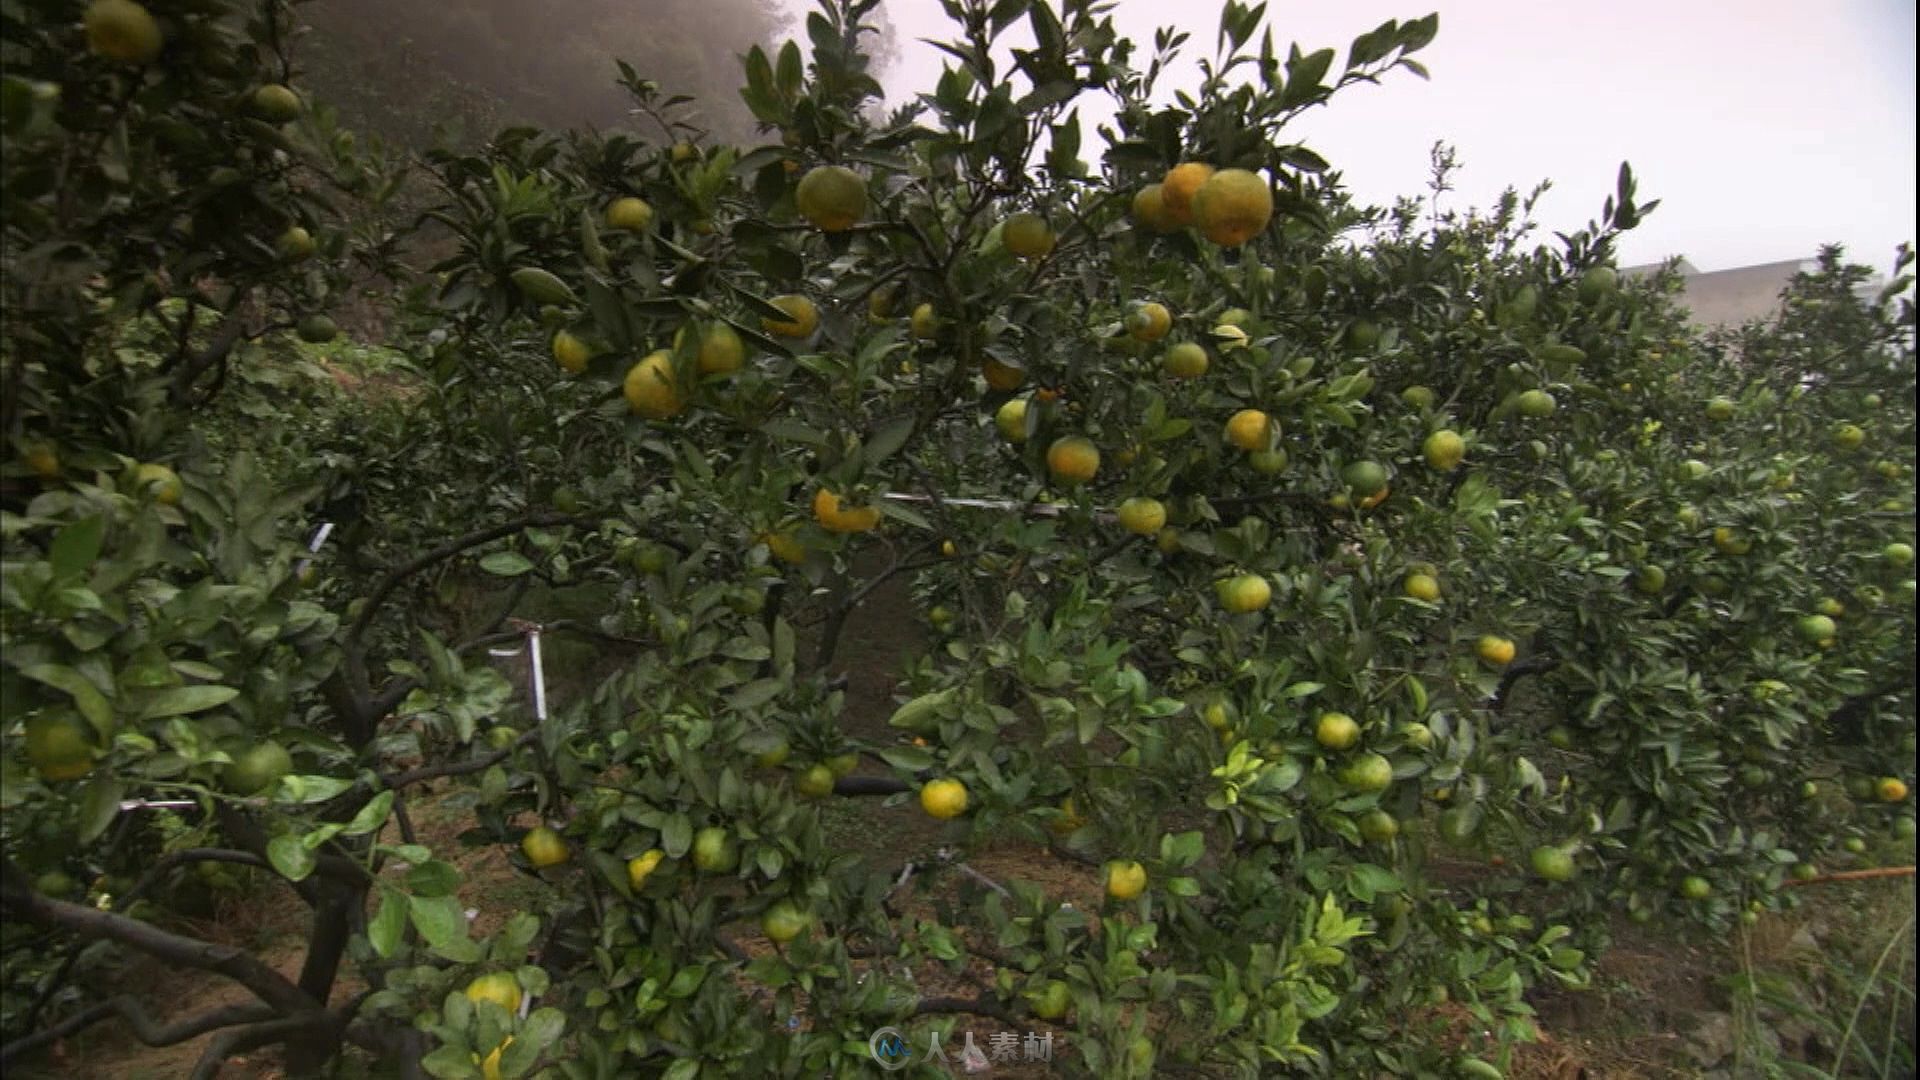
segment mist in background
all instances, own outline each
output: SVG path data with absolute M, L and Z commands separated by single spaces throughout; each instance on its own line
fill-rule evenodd
M 1545 230 L 1572 231 L 1598 215 L 1623 159 L 1634 166 L 1642 199 L 1662 205 L 1619 245 L 1623 264 L 1682 255 L 1704 270 L 1811 257 L 1822 243 L 1843 243 L 1850 259 L 1887 272 L 1895 245 L 1916 235 L 1915 10 L 1911 0 L 1840 0 L 1819 4 L 1759 0 L 1731 7 L 1705 0 L 1620 0 L 1604 5 L 1483 0 L 1444 3 L 1352 0 L 1338 4 L 1273 3 L 1267 17 L 1278 49 L 1333 47 L 1342 59 L 1351 40 L 1389 18 L 1411 19 L 1439 10 L 1440 35 L 1419 57 L 1432 81 L 1395 70 L 1380 85 L 1354 87 L 1297 122 L 1297 137 L 1332 162 L 1359 201 L 1383 206 L 1425 191 L 1435 142 L 1453 145 L 1463 166 L 1444 208 L 1490 207 L 1502 190 L 1553 182 L 1536 215 Z M 762 142 L 739 98 L 741 53 L 803 35 L 810 0 L 564 0 L 436 4 L 325 0 L 298 9 L 310 29 L 298 48 L 306 86 L 341 109 L 348 124 L 421 149 L 442 133 L 463 144 L 508 123 L 617 129 L 659 139 L 615 82 L 618 56 L 666 90 L 698 99 L 692 118 L 723 142 Z M 955 37 L 938 0 L 883 0 L 877 70 L 893 107 L 932 87 L 943 55 L 919 39 Z M 1144 67 L 1154 30 L 1170 23 L 1192 34 L 1180 64 L 1162 81 L 1161 100 L 1198 84 L 1197 58 L 1213 54 L 1219 5 L 1165 0 L 1119 0 L 1113 17 Z M 1084 156 L 1098 164 L 1098 126 L 1112 119 L 1108 99 L 1089 95 L 1080 102 Z M 1024 24 L 1008 35 L 1008 46 L 1027 44 Z

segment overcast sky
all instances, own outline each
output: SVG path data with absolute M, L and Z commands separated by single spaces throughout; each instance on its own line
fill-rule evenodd
M 1450 206 L 1488 206 L 1507 185 L 1526 191 L 1541 178 L 1555 182 L 1537 214 L 1545 229 L 1571 231 L 1598 215 L 1622 159 L 1632 163 L 1642 199 L 1659 198 L 1662 205 L 1620 245 L 1623 265 L 1682 255 L 1703 270 L 1813 256 L 1820 243 L 1842 242 L 1851 259 L 1887 272 L 1896 243 L 1916 239 L 1915 0 L 1614 0 L 1601 4 L 1563 0 L 1344 0 L 1338 3 L 1274 1 L 1268 8 L 1276 46 L 1334 47 L 1337 71 L 1353 38 L 1390 18 L 1409 19 L 1439 11 L 1440 35 L 1418 57 L 1431 71 L 1431 82 L 1397 70 L 1379 86 L 1355 86 L 1300 121 L 1301 139 L 1329 159 L 1363 200 L 1382 204 L 1422 190 L 1434 141 L 1454 144 L 1463 166 Z M 951 36 L 937 0 L 882 0 L 901 36 L 902 61 L 882 75 L 891 101 L 931 88 L 944 56 L 916 39 Z M 1212 55 L 1220 6 L 1212 0 L 1119 0 L 1115 24 L 1148 51 L 1153 29 L 1172 22 L 1194 33 L 1187 55 Z M 1099 148 L 1089 112 L 1083 112 L 1083 157 Z

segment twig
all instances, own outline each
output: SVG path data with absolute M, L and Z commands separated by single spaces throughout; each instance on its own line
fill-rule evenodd
M 125 1020 L 137 1038 L 148 1047 L 165 1047 L 187 1041 L 217 1029 L 269 1019 L 276 1015 L 270 1007 L 256 1003 L 230 1005 L 165 1025 L 155 1022 L 131 995 L 118 995 L 110 1000 L 94 1005 L 48 1028 L 22 1037 L 0 1047 L 0 1064 L 7 1064 L 32 1051 L 117 1015 Z
M 1839 882 L 1908 877 L 1914 877 L 1917 869 L 1914 865 L 1893 867 L 1884 867 L 1836 872 L 1803 879 L 1788 880 L 1785 884 L 1791 887 L 1797 887 L 1832 882 Z

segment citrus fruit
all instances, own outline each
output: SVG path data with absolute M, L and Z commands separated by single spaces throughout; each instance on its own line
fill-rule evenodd
M 1179 551 L 1181 547 L 1180 535 L 1178 530 L 1172 527 L 1168 527 L 1160 530 L 1155 539 L 1156 548 L 1161 554 L 1170 556 Z
M 884 325 L 893 315 L 893 307 L 898 295 L 896 285 L 888 284 L 875 289 L 867 298 L 869 321 L 876 325 Z
M 1815 865 L 1803 862 L 1794 864 L 1789 873 L 1794 880 L 1803 881 L 1809 881 L 1819 876 L 1819 870 Z
M 1139 896 L 1146 888 L 1148 877 L 1146 869 L 1136 860 L 1114 860 L 1105 865 L 1105 884 L 1108 897 L 1117 901 L 1129 901 Z
M 965 812 L 968 802 L 967 788 L 958 780 L 942 778 L 930 781 L 922 787 L 919 798 L 923 810 L 931 816 L 940 819 L 951 819 Z
M 671 418 L 682 411 L 686 405 L 677 388 L 670 351 L 658 350 L 648 355 L 628 370 L 623 381 L 623 395 L 632 413 L 656 420 Z
M 1164 338 L 1171 329 L 1171 314 L 1165 306 L 1157 302 L 1138 302 L 1131 308 L 1124 320 L 1124 326 L 1131 337 L 1139 342 L 1151 343 Z
M 794 781 L 794 788 L 797 793 L 808 798 L 825 798 L 833 793 L 836 778 L 831 768 L 824 764 L 815 764 L 802 772 Z
M 827 531 L 837 533 L 860 533 L 870 531 L 878 526 L 881 516 L 880 510 L 875 506 L 850 506 L 844 503 L 841 496 L 823 487 L 817 491 L 812 504 L 813 513 L 817 522 Z
M 509 1013 L 517 1013 L 521 1002 L 522 992 L 515 976 L 509 972 L 493 972 L 475 978 L 465 990 L 465 996 L 476 1005 L 485 1002 L 491 1002 Z
M 1549 845 L 1542 845 L 1533 849 L 1530 856 L 1530 864 L 1535 874 L 1545 880 L 1553 882 L 1565 882 L 1571 880 L 1575 872 L 1575 864 L 1571 855 L 1562 848 Z
M 1635 575 L 1634 584 L 1635 589 L 1642 594 L 1650 596 L 1657 595 L 1664 590 L 1667 580 L 1666 570 L 1658 565 L 1649 565 L 1641 568 Z
M 728 873 L 737 866 L 738 853 L 731 837 L 725 828 L 718 826 L 707 826 L 696 832 L 692 848 L 692 859 L 697 869 L 710 873 Z
M 1403 591 L 1408 597 L 1432 603 L 1441 597 L 1441 589 L 1437 580 L 1430 575 L 1423 573 L 1412 573 L 1407 576 L 1403 584 Z
M 1736 408 L 1735 404 L 1732 400 L 1722 397 L 1715 397 L 1708 402 L 1705 408 L 1705 413 L 1708 419 L 1716 421 L 1725 421 L 1730 419 L 1734 416 Z
M 139 490 L 147 494 L 156 502 L 163 505 L 177 504 L 183 493 L 183 486 L 177 474 L 165 465 L 149 463 L 138 466 L 135 472 L 135 481 Z
M 489 728 L 485 734 L 486 742 L 491 749 L 498 751 L 509 749 L 519 737 L 520 733 L 513 727 L 504 725 L 496 725 Z
M 1214 175 L 1216 169 L 1211 165 L 1198 162 L 1185 162 L 1170 169 L 1161 182 L 1161 198 L 1170 222 L 1182 226 L 1193 224 L 1193 200 L 1200 187 Z
M 1375 808 L 1361 815 L 1356 824 L 1361 835 L 1368 842 L 1379 844 L 1389 843 L 1396 837 L 1400 829 L 1397 819 L 1391 814 L 1383 809 Z
M 1422 722 L 1416 721 L 1410 721 L 1402 724 L 1398 729 L 1409 745 L 1422 750 L 1429 749 L 1433 746 L 1434 740 L 1432 729 Z
M 77 779 L 88 774 L 93 768 L 94 737 L 92 728 L 81 718 L 71 713 L 40 714 L 28 720 L 25 726 L 25 745 L 29 762 L 45 781 L 62 781 Z
M 790 755 L 791 747 L 787 740 L 783 737 L 776 737 L 775 741 L 765 749 L 756 754 L 754 759 L 756 767 L 765 768 L 776 768 L 785 762 Z
M 1908 794 L 1908 785 L 1899 778 L 1891 777 L 1886 777 L 1879 780 L 1874 787 L 1874 795 L 1879 801 L 1887 803 L 1896 803 L 1904 801 Z
M 1865 431 L 1856 424 L 1841 424 L 1833 431 L 1832 440 L 1835 446 L 1843 450 L 1853 450 L 1859 448 L 1865 441 Z
M 787 294 L 772 298 L 769 302 L 775 307 L 786 313 L 788 319 L 782 320 L 769 316 L 761 318 L 762 329 L 776 336 L 797 339 L 810 337 L 818 327 L 819 317 L 817 308 L 812 301 L 804 296 L 793 294 Z
M 1002 437 L 1008 441 L 1016 444 L 1025 442 L 1028 437 L 1026 423 L 1029 402 L 1024 398 L 1012 398 L 1002 404 L 995 413 L 995 424 Z
M 1861 856 L 1867 852 L 1867 844 L 1863 838 L 1856 836 L 1849 836 L 1843 841 L 1842 848 L 1848 853 Z
M 1599 266 L 1590 269 L 1581 276 L 1578 286 L 1578 295 L 1583 302 L 1594 303 L 1611 295 L 1617 290 L 1618 274 L 1612 267 Z
M 1821 614 L 1833 618 L 1838 618 L 1845 614 L 1845 606 L 1834 597 L 1828 596 L 1820 599 L 1816 605 L 1816 610 Z
M 1816 644 L 1833 638 L 1838 630 L 1832 619 L 1824 615 L 1815 614 L 1801 617 L 1796 624 L 1796 634 L 1804 641 L 1810 644 Z
M 643 232 L 651 225 L 654 215 L 653 207 L 641 198 L 629 196 L 616 199 L 609 204 L 605 212 L 605 220 L 609 227 L 618 230 L 632 232 Z
M 678 164 L 689 162 L 699 156 L 699 148 L 690 142 L 682 141 L 675 143 L 670 151 L 671 162 Z
M 1268 449 L 1274 436 L 1274 426 L 1269 416 L 1260 410 L 1246 409 L 1235 413 L 1229 420 L 1225 429 L 1225 436 L 1228 442 L 1241 450 L 1256 451 Z
M 745 358 L 745 346 L 732 326 L 724 322 L 716 321 L 697 328 L 698 338 L 697 369 L 701 375 L 726 375 L 737 371 L 743 366 Z M 684 326 L 675 336 L 675 347 L 679 346 L 685 330 Z
M 1393 778 L 1393 768 L 1391 762 L 1383 755 L 1373 752 L 1366 752 L 1356 758 L 1340 771 L 1340 781 L 1349 788 L 1360 793 L 1370 793 L 1384 791 L 1391 785 Z
M 1164 199 L 1164 187 L 1160 182 L 1143 186 L 1135 195 L 1132 201 L 1132 215 L 1136 224 L 1154 233 L 1164 234 L 1178 230 L 1180 224 L 1166 205 Z
M 1476 642 L 1476 655 L 1488 664 L 1496 666 L 1504 666 L 1514 659 L 1516 652 L 1515 644 L 1510 640 L 1494 635 L 1484 635 Z
M 867 211 L 867 183 L 855 172 L 842 166 L 818 166 L 809 171 L 801 180 L 796 191 L 796 205 L 801 215 L 817 227 L 828 232 L 844 231 L 860 221 Z
M 1212 243 L 1225 247 L 1239 247 L 1262 232 L 1271 220 L 1274 206 L 1270 184 L 1256 173 L 1241 169 L 1227 169 L 1217 172 L 1203 183 L 1191 198 L 1191 209 L 1194 223 L 1201 235 Z
M 1386 489 L 1388 482 L 1387 470 L 1380 464 L 1370 461 L 1358 461 L 1349 464 L 1342 470 L 1342 479 L 1353 492 L 1363 498 L 1371 497 Z
M 276 241 L 276 250 L 282 259 L 288 262 L 298 262 L 312 256 L 316 249 L 315 242 L 307 229 L 296 225 L 285 230 Z
M 1421 385 L 1417 385 L 1409 387 L 1401 393 L 1402 401 L 1412 407 L 1423 410 L 1432 408 L 1436 400 L 1436 395 L 1431 388 Z
M 573 374 L 580 374 L 586 370 L 591 356 L 591 349 L 585 341 L 566 330 L 559 330 L 553 337 L 551 347 L 552 353 L 557 363 L 566 371 Z
M 1144 497 L 1134 497 L 1124 501 L 1116 512 L 1121 525 L 1129 532 L 1144 536 L 1156 535 L 1166 522 L 1166 511 L 1164 505 L 1155 499 Z
M 915 339 L 930 340 L 936 336 L 940 322 L 936 310 L 931 303 L 921 303 L 915 307 L 910 317 L 910 330 Z
M 629 860 L 627 864 L 627 871 L 630 888 L 637 892 L 643 887 L 646 881 L 666 856 L 661 849 L 655 848 Z
M 521 847 L 529 862 L 536 868 L 544 868 L 565 863 L 570 857 L 570 852 L 564 839 L 552 828 L 542 825 L 531 830 L 522 838 Z
M 1723 526 L 1714 528 L 1712 535 L 1712 541 L 1717 550 L 1724 554 L 1737 556 L 1746 554 L 1751 548 L 1752 541 L 1733 528 Z
M 1887 544 L 1882 550 L 1882 556 L 1889 563 L 1897 567 L 1905 567 L 1912 564 L 1914 560 L 1914 550 L 1909 544 L 1896 542 Z
M 1279 448 L 1252 451 L 1248 456 L 1248 464 L 1256 473 L 1264 475 L 1275 475 L 1285 470 L 1289 459 L 1286 450 Z
M 1519 395 L 1516 401 L 1516 406 L 1521 415 L 1530 418 L 1539 419 L 1551 416 L 1556 411 L 1557 402 L 1551 394 L 1545 391 L 1536 389 L 1526 391 Z
M 1088 439 L 1078 436 L 1065 436 L 1058 439 L 1049 447 L 1046 457 L 1048 470 L 1055 481 L 1063 485 L 1075 485 L 1091 480 L 1097 472 L 1100 462 L 1099 451 Z
M 1170 347 L 1163 357 L 1162 368 L 1170 377 L 1184 379 L 1198 378 L 1208 370 L 1209 358 L 1204 347 L 1194 342 L 1183 342 Z
M 260 743 L 235 756 L 233 761 L 223 768 L 222 780 L 229 789 L 240 795 L 252 795 L 269 789 L 292 770 L 292 760 L 288 751 L 278 743 L 269 741 Z
M 1466 446 L 1463 438 L 1452 430 L 1438 430 L 1429 435 L 1423 445 L 1423 455 L 1429 466 L 1440 471 L 1450 471 L 1459 465 L 1464 458 Z
M 775 944 L 785 944 L 792 941 L 805 931 L 811 922 L 809 917 L 788 901 L 782 900 L 777 902 L 763 914 L 760 925 L 765 936 Z
M 163 37 L 159 24 L 145 7 L 131 0 L 96 0 L 85 9 L 83 25 L 89 48 L 95 54 L 111 60 L 127 63 L 146 63 L 155 59 L 162 49 Z
M 790 565 L 800 565 L 806 561 L 806 550 L 804 544 L 790 531 L 783 531 L 764 532 L 757 537 L 758 542 L 765 544 L 774 558 Z
M 1269 604 L 1271 597 L 1271 587 L 1265 578 L 1255 574 L 1240 574 L 1221 581 L 1217 587 L 1221 604 L 1230 612 L 1240 614 L 1260 611 Z
M 1020 212 L 1009 217 L 1002 225 L 1002 242 L 1008 252 L 1022 258 L 1039 258 L 1048 254 L 1054 249 L 1056 238 L 1047 220 L 1039 214 L 1028 212 Z
M 1026 381 L 1026 372 L 1022 369 L 1002 362 L 990 356 L 982 360 L 982 376 L 992 391 L 1009 392 L 1018 389 Z
M 1689 875 L 1682 880 L 1679 889 L 1680 895 L 1687 900 L 1697 901 L 1706 899 L 1711 895 L 1713 890 L 1710 882 L 1704 878 L 1696 875 Z
M 43 479 L 52 480 L 61 474 L 62 468 L 58 453 L 51 445 L 39 444 L 27 449 L 23 456 L 26 463 L 33 473 Z
M 828 757 L 825 763 L 837 779 L 851 774 L 858 766 L 861 757 L 857 752 L 849 751 Z
M 1335 750 L 1349 749 L 1358 743 L 1360 736 L 1360 726 L 1350 715 L 1337 712 L 1328 712 L 1320 715 L 1316 720 L 1314 733 L 1316 741 L 1324 748 Z
M 300 98 L 290 88 L 279 84 L 268 84 L 256 88 L 249 100 L 249 109 L 255 117 L 274 123 L 284 123 L 297 118 L 301 110 Z
M 1070 989 L 1065 982 L 1058 980 L 1048 980 L 1038 991 L 1029 991 L 1027 995 L 1034 1015 L 1040 1019 L 1055 1020 L 1062 1018 L 1067 1014 L 1071 1002 Z

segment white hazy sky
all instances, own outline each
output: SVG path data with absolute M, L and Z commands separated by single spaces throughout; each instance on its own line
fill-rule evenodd
M 1541 178 L 1555 183 L 1536 211 L 1543 230 L 1571 231 L 1598 215 L 1623 159 L 1632 163 L 1642 201 L 1658 197 L 1662 205 L 1620 244 L 1623 265 L 1683 255 L 1703 271 L 1812 256 L 1823 242 L 1843 243 L 1850 259 L 1887 273 L 1895 244 L 1916 239 L 1915 0 L 1612 0 L 1603 4 L 1565 0 L 1353 0 L 1307 3 L 1274 0 L 1267 11 L 1277 47 L 1335 48 L 1337 71 L 1353 38 L 1385 21 L 1440 13 L 1439 37 L 1416 57 L 1431 71 L 1431 82 L 1395 70 L 1379 86 L 1353 86 L 1298 122 L 1299 139 L 1330 160 L 1361 199 L 1381 205 L 1424 190 L 1433 143 L 1452 143 L 1463 165 L 1449 207 L 1489 206 L 1505 186 L 1526 192 Z M 945 57 L 917 39 L 953 37 L 937 0 L 882 0 L 901 37 L 902 60 L 882 75 L 891 102 L 931 88 Z M 1144 66 L 1154 28 L 1172 23 L 1193 33 L 1186 57 L 1212 56 L 1220 6 L 1213 0 L 1119 0 L 1115 26 L 1142 46 L 1135 58 Z M 1092 160 L 1100 145 L 1093 126 L 1111 115 L 1082 105 L 1083 155 Z M 1191 87 L 1198 78 L 1190 67 L 1176 85 Z M 783 0 L 797 11 L 812 7 L 803 0 Z

